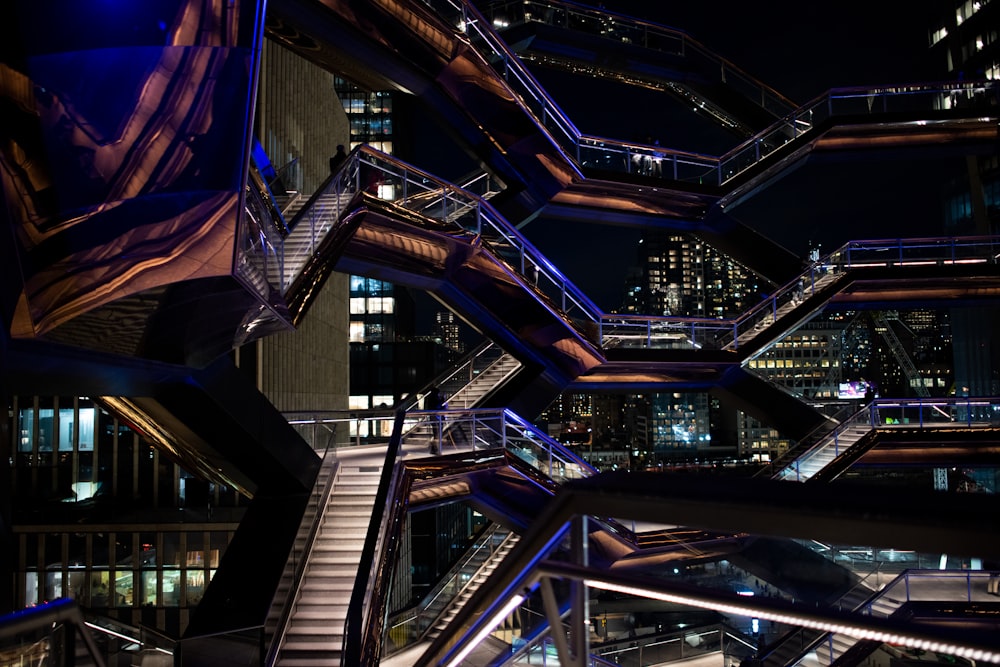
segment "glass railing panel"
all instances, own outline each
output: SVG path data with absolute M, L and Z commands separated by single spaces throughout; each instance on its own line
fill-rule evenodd
M 974 399 L 970 398 L 938 399 L 879 399 L 864 407 L 821 438 L 815 445 L 802 451 L 794 460 L 779 468 L 776 476 L 781 479 L 802 480 L 801 470 L 812 460 L 828 452 L 837 457 L 856 442 L 857 436 L 845 437 L 841 436 L 851 430 L 898 426 L 909 428 L 941 428 L 953 425 L 968 428 L 980 427 L 991 428 L 1000 422 L 1000 400 L 993 398 Z
M 464 451 L 477 451 L 503 447 L 504 434 L 503 415 L 499 410 L 489 409 L 479 409 L 457 410 L 415 410 L 408 413 L 403 428 L 403 447 L 430 444 L 428 439 L 438 439 L 436 451 L 445 454 Z
M 429 437 L 440 437 L 440 453 L 502 448 L 510 452 L 521 461 L 558 483 L 593 475 L 597 471 L 582 459 L 510 411 L 490 409 L 433 411 L 417 410 L 408 413 L 404 426 L 403 447 L 414 444 L 426 445 Z M 435 427 L 435 419 L 440 421 L 440 436 L 428 432 Z
M 774 290 L 770 296 L 736 318 L 730 320 L 647 316 L 603 315 L 601 322 L 602 346 L 607 347 L 641 347 L 725 349 L 737 349 L 788 313 L 804 299 L 808 298 L 837 278 L 842 272 L 852 268 L 881 267 L 904 267 L 923 264 L 974 263 L 993 262 L 996 250 L 1000 248 L 1000 237 L 896 239 L 882 241 L 853 241 L 823 257 L 799 277 Z
M 480 14 L 477 9 L 465 3 L 459 4 L 446 0 L 424 0 L 441 16 L 464 31 L 470 41 L 492 65 L 530 111 L 541 126 L 547 127 L 557 135 L 557 140 L 565 147 L 572 147 L 579 133 L 558 107 L 549 98 L 540 85 L 492 28 L 490 20 Z
M 581 166 L 634 175 L 647 176 L 711 185 L 718 184 L 718 158 L 673 150 L 665 147 L 625 142 L 609 138 L 581 135 L 571 150 Z
M 529 284 L 546 294 L 553 306 L 572 318 L 578 318 L 585 322 L 597 322 L 600 310 L 534 248 L 528 243 L 525 238 L 484 200 L 412 167 L 365 147 L 361 150 L 359 178 L 364 182 L 372 182 L 380 197 L 418 212 L 422 215 L 445 221 L 472 234 L 478 234 L 490 249 Z
M 965 104 L 997 105 L 997 85 L 993 82 L 878 87 L 834 90 L 798 109 L 786 112 L 775 124 L 721 157 L 707 157 L 710 167 L 702 163 L 693 166 L 673 151 L 644 146 L 628 148 L 621 142 L 599 137 L 583 137 L 570 120 L 551 99 L 492 28 L 491 23 L 531 20 L 532 11 L 507 9 L 507 19 L 494 12 L 492 21 L 484 17 L 473 7 L 459 0 L 426 0 L 428 4 L 466 33 L 532 113 L 539 125 L 548 129 L 563 148 L 582 165 L 634 174 L 658 151 L 666 155 L 656 177 L 721 186 L 753 166 L 776 149 L 834 115 L 866 115 L 915 111 L 931 111 Z M 612 18 L 601 12 L 592 14 L 574 9 L 566 14 L 566 27 L 614 38 L 620 32 L 623 38 L 651 44 L 651 25 L 630 24 L 624 17 Z M 717 68 L 727 80 L 732 79 L 751 98 L 773 103 L 782 97 L 719 58 Z M 683 48 L 715 61 L 715 56 L 689 38 L 682 41 Z M 543 3 L 534 13 L 543 17 L 549 13 L 549 7 Z
M 768 298 L 734 320 L 605 315 L 482 199 L 366 147 L 362 151 L 356 179 L 374 182 L 381 197 L 450 222 L 470 233 L 479 234 L 485 244 L 531 288 L 545 295 L 552 306 L 563 313 L 585 337 L 606 346 L 724 349 L 736 349 L 757 335 L 846 269 L 874 266 L 892 267 L 928 263 L 993 262 L 1000 246 L 1000 237 L 914 239 L 852 242 L 822 258 L 798 278 L 775 290 Z
M 492 342 L 488 342 L 473 351 L 465 358 L 445 373 L 436 378 L 434 383 L 447 398 L 448 406 L 452 408 L 473 408 L 472 398 L 465 395 L 471 391 L 483 373 L 503 356 L 504 352 L 499 346 Z
M 979 427 L 991 427 L 1000 422 L 1000 400 L 993 398 L 960 398 L 945 398 L 905 399 L 901 400 L 885 399 L 876 400 L 870 407 L 872 421 L 878 425 L 939 428 L 944 426 Z
M 686 318 L 634 316 L 612 314 L 603 316 L 601 323 L 603 347 L 611 348 L 698 349 L 702 347 L 715 347 L 709 344 L 713 334 L 724 334 L 732 328 L 726 322 L 715 320 L 716 326 L 712 326 L 713 321 L 693 320 Z
M 876 599 L 879 603 L 879 607 L 869 606 L 869 613 L 884 615 L 886 606 L 897 608 L 908 602 L 935 601 L 945 600 L 971 602 L 980 594 L 986 592 L 989 581 L 997 576 L 995 572 L 980 570 L 907 570 L 884 588 Z
M 848 243 L 839 251 L 834 259 L 849 268 L 909 266 L 936 264 L 940 265 L 995 262 L 1000 241 L 999 237 L 980 236 L 978 237 L 950 237 L 915 239 L 897 239 L 856 241 Z
M 273 271 L 269 273 L 269 278 L 284 291 L 288 288 L 309 259 L 314 256 L 322 240 L 339 219 L 348 201 L 356 194 L 358 182 L 357 175 L 357 152 L 353 152 L 354 159 L 347 160 L 337 173 L 327 180 L 309 200 L 294 220 L 290 221 L 291 231 L 282 244 L 282 261 L 277 274 Z
M 240 227 L 240 244 L 237 255 L 236 272 L 247 284 L 254 286 L 258 297 L 266 300 L 267 294 L 261 292 L 261 287 L 266 289 L 269 275 L 270 265 L 279 261 L 280 239 L 277 246 L 268 233 L 270 226 L 266 222 L 264 208 L 249 186 L 247 190 L 246 206 Z
M 631 45 L 672 56 L 682 56 L 689 60 L 710 78 L 714 75 L 729 87 L 778 116 L 785 115 L 794 108 L 794 104 L 738 68 L 702 46 L 681 31 L 622 15 L 610 14 L 602 10 L 551 2 L 531 2 L 525 3 L 501 3 L 486 10 L 493 26 L 500 29 L 528 21 L 536 21 L 593 35 L 600 38 Z
M 779 472 L 774 478 L 796 481 L 804 481 L 812 475 L 803 473 L 803 468 L 809 466 L 812 461 L 817 460 L 828 453 L 832 453 L 834 457 L 838 456 L 854 442 L 842 441 L 840 435 L 853 428 L 864 427 L 870 428 L 869 416 L 862 411 L 839 425 L 825 437 L 801 454 Z
M 478 197 L 486 199 L 504 190 L 506 186 L 489 172 L 485 171 L 471 178 L 463 179 L 459 184 L 461 189 Z
M 726 645 L 726 636 L 722 625 L 706 628 L 694 628 L 676 633 L 637 637 L 624 641 L 616 641 L 609 644 L 592 646 L 591 651 L 602 659 L 607 660 L 614 664 L 653 665 L 698 658 L 706 655 L 723 652 Z
M 552 480 L 560 484 L 570 480 L 588 477 L 596 473 L 596 469 L 579 457 L 526 422 L 510 411 L 504 411 L 507 428 L 506 448 L 517 457 L 548 476 Z
M 392 628 L 393 636 L 392 641 L 396 651 L 422 638 L 441 614 L 454 605 L 455 599 L 459 594 L 466 590 L 477 574 L 491 559 L 510 532 L 493 524 L 472 545 L 450 571 L 420 603 L 417 608 L 409 611 L 394 622 Z
M 327 447 L 338 448 L 377 444 L 387 444 L 391 435 L 394 417 L 393 413 L 389 409 L 379 410 L 289 412 L 283 413 L 291 426 L 316 449 L 321 451 Z

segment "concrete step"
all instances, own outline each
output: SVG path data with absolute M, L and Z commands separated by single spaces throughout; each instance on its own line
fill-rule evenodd
M 339 653 L 338 655 L 322 656 L 317 656 L 313 657 L 307 656 L 295 656 L 291 655 L 285 656 L 280 656 L 276 663 L 276 667 L 340 667 L 341 663 Z
M 320 621 L 342 626 L 346 620 L 347 610 L 347 604 L 311 603 L 307 601 L 301 601 L 296 604 L 295 613 L 296 620 L 300 619 L 306 622 L 313 621 Z

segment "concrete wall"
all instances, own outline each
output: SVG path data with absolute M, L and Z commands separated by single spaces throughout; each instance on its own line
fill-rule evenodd
M 332 75 L 274 43 L 266 40 L 264 47 L 255 126 L 260 140 L 277 170 L 297 158 L 297 170 L 286 183 L 308 194 L 313 193 L 329 173 L 329 159 L 338 143 L 348 144 L 349 132 L 348 119 L 334 90 Z M 259 380 L 261 389 L 281 411 L 347 409 L 349 392 L 348 297 L 348 275 L 334 273 L 310 308 L 297 331 L 272 336 L 258 342 Z

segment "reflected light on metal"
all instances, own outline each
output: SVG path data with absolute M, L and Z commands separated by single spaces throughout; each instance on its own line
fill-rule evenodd
M 908 634 L 904 632 L 889 632 L 844 622 L 831 622 L 792 612 L 782 613 L 756 608 L 751 602 L 744 605 L 728 604 L 687 595 L 676 594 L 586 578 L 585 584 L 589 587 L 641 597 L 744 616 L 751 615 L 775 622 L 811 628 L 826 632 L 844 634 L 859 639 L 899 645 L 989 662 L 1000 662 L 1000 652 L 927 639 L 916 634 Z
M 446 667 L 458 667 L 462 662 L 510 613 L 524 601 L 524 596 L 516 594 L 486 622 L 482 626 L 460 652 L 447 663 Z

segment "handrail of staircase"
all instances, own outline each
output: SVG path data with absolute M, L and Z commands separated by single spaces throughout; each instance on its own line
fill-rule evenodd
M 419 203 L 418 214 L 430 216 L 438 205 L 429 206 L 423 194 L 432 194 L 439 198 L 442 212 L 454 212 L 448 207 L 461 204 L 469 209 L 469 215 L 456 219 L 444 220 L 466 232 L 477 236 L 521 278 L 525 284 L 548 296 L 554 306 L 570 317 L 578 317 L 595 324 L 600 320 L 601 310 L 556 267 L 511 223 L 496 210 L 489 201 L 410 164 L 362 144 L 351 153 L 359 155 L 358 164 L 363 170 L 374 169 L 377 177 L 398 179 L 402 192 L 390 201 L 407 209 L 407 203 Z
M 868 630 L 894 637 L 893 641 L 906 646 L 926 646 L 925 642 L 941 642 L 941 652 L 997 662 L 997 649 L 989 632 L 958 634 L 954 629 L 925 624 L 918 627 L 888 618 L 857 620 L 859 615 L 778 600 L 758 600 L 678 582 L 667 584 L 661 579 L 633 576 L 598 566 L 569 564 L 563 560 L 545 559 L 553 546 L 575 530 L 586 529 L 586 522 L 578 522 L 577 517 L 589 515 L 594 508 L 615 505 L 615 514 L 626 517 L 648 515 L 651 496 L 659 494 L 651 478 L 645 478 L 642 490 L 635 488 L 635 482 L 620 477 L 600 485 L 581 484 L 564 487 L 554 501 L 545 506 L 510 557 L 473 596 L 449 626 L 456 631 L 446 636 L 439 636 L 415 664 L 420 667 L 447 661 L 458 663 L 515 608 L 522 604 L 545 577 L 584 582 L 586 586 L 624 592 L 654 599 L 679 599 L 688 604 L 776 621 L 809 626 L 821 630 L 846 630 L 860 636 Z M 958 529 L 971 544 L 989 518 L 979 516 L 973 502 L 961 502 L 948 509 L 955 515 L 963 514 L 964 527 Z M 990 572 L 981 572 L 961 574 L 968 580 L 963 590 L 970 590 L 971 580 L 988 577 Z M 920 528 L 909 529 L 911 536 L 919 535 Z M 771 502 L 780 502 L 776 493 Z M 903 507 L 898 501 L 893 507 Z M 941 534 L 942 543 L 948 538 Z
M 297 170 L 299 166 L 300 158 L 296 156 L 280 167 L 274 170 L 275 176 L 267 183 L 273 190 L 273 186 L 280 183 L 284 184 L 286 175 L 293 170 Z
M 375 169 L 377 175 L 399 179 L 403 192 L 395 201 L 405 207 L 407 201 L 421 200 L 422 210 L 428 209 L 420 194 L 430 193 L 441 199 L 443 205 L 461 203 L 470 205 L 474 211 L 464 222 L 452 221 L 458 227 L 481 238 L 487 246 L 496 246 L 497 250 L 511 249 L 518 254 L 508 264 L 526 283 L 549 297 L 553 306 L 569 317 L 581 317 L 585 322 L 599 327 L 595 343 L 606 347 L 612 345 L 616 336 L 639 337 L 642 347 L 658 347 L 665 337 L 675 339 L 682 347 L 737 350 L 741 345 L 740 338 L 761 323 L 778 321 L 780 311 L 800 297 L 810 297 L 830 279 L 853 269 L 876 267 L 884 268 L 933 263 L 944 265 L 997 262 L 1000 236 L 898 238 L 850 241 L 808 266 L 800 276 L 774 290 L 766 299 L 733 318 L 726 319 L 639 315 L 606 314 L 569 280 L 485 200 L 435 176 L 365 145 L 354 148 L 342 169 L 352 169 L 348 180 L 355 182 L 369 176 L 357 170 Z M 590 335 L 585 326 L 576 325 L 582 334 Z M 314 197 L 325 191 L 325 185 Z
M 547 132 L 560 151 L 573 156 L 576 168 L 589 162 L 599 163 L 602 168 L 629 173 L 635 169 L 635 165 L 654 160 L 661 165 L 660 176 L 667 179 L 723 187 L 789 142 L 835 116 L 873 115 L 912 109 L 916 96 L 921 98 L 919 110 L 940 114 L 942 97 L 961 98 L 966 101 L 972 96 L 983 100 L 984 109 L 995 111 L 1000 83 L 988 80 L 920 83 L 832 89 L 785 115 L 770 126 L 721 156 L 714 156 L 582 134 L 495 30 L 488 19 L 468 0 L 424 0 L 444 19 L 458 25 L 474 49 L 485 43 L 490 51 L 479 53 L 483 59 L 494 64 L 498 77 L 510 87 L 515 97 L 541 130 Z
M 443 371 L 431 381 L 419 389 L 416 394 L 423 397 L 434 386 L 442 389 L 453 381 L 460 381 L 465 382 L 464 387 L 472 382 L 476 362 L 488 351 L 497 346 L 492 340 L 486 339 L 479 344 L 453 365 Z
M 324 498 L 328 498 L 336 477 L 338 463 L 334 461 L 334 466 L 322 487 L 314 485 L 311 495 L 317 497 L 316 512 L 310 517 L 307 512 L 303 517 L 300 525 L 309 525 L 301 556 L 296 559 L 297 555 L 293 544 L 286 566 L 286 570 L 293 564 L 292 583 L 282 601 L 275 599 L 271 604 L 281 604 L 281 613 L 278 619 L 274 634 L 269 643 L 264 664 L 271 665 L 277 657 L 284 638 L 299 589 L 304 577 L 305 567 L 327 508 Z M 336 429 L 330 428 L 321 458 L 320 470 L 325 465 L 334 441 Z
M 491 564 L 489 558 L 479 565 L 475 572 L 473 572 L 466 583 L 453 595 L 451 599 L 436 617 L 431 619 L 431 622 L 423 634 L 429 631 L 435 621 L 446 613 L 456 605 L 456 599 L 459 594 L 473 584 L 473 583 L 481 573 L 487 570 Z M 490 555 L 512 539 L 513 533 L 509 533 L 494 550 L 491 544 Z M 459 572 L 456 572 L 446 584 L 453 580 L 458 576 Z M 443 591 L 443 586 L 439 593 Z M 472 554 L 469 559 L 474 555 Z
M 901 399 L 885 398 L 875 399 L 842 421 L 834 428 L 824 434 L 821 425 L 758 474 L 769 474 L 773 477 L 778 477 L 793 463 L 803 461 L 830 445 L 826 438 L 836 438 L 839 433 L 853 425 L 866 424 L 872 428 L 890 426 L 880 422 L 882 416 L 891 417 L 884 412 L 897 407 L 904 418 L 906 409 L 917 409 L 917 422 L 905 421 L 901 423 L 896 419 L 898 425 L 924 429 L 928 424 L 953 423 L 959 421 L 959 417 L 954 414 L 945 413 L 943 407 L 965 410 L 964 422 L 968 428 L 980 421 L 972 419 L 976 408 L 983 408 L 990 414 L 998 405 L 998 399 L 991 397 L 918 397 Z M 944 420 L 924 421 L 924 410 L 934 410 L 950 418 Z M 848 450 L 837 451 L 837 456 Z
M 747 636 L 724 621 L 700 626 L 689 627 L 665 632 L 653 633 L 603 642 L 591 648 L 592 653 L 599 657 L 607 656 L 612 651 L 618 652 L 631 650 L 638 651 L 641 656 L 643 647 L 666 645 L 680 642 L 681 646 L 679 660 L 690 659 L 719 652 L 725 653 L 725 638 L 729 637 L 746 649 L 745 653 L 756 652 L 756 646 Z M 719 640 L 716 649 L 710 650 L 686 644 L 685 640 L 693 635 L 700 638 L 718 636 Z M 667 656 L 644 655 L 638 664 L 662 664 Z M 685 645 L 691 649 L 690 654 L 685 655 L 684 650 Z M 706 647 L 716 646 L 710 641 L 705 643 Z M 624 656 L 618 655 L 619 661 Z
M 434 627 L 435 621 L 447 612 L 455 603 L 455 598 L 474 582 L 479 572 L 490 562 L 489 558 L 515 535 L 508 531 L 499 545 L 494 544 L 497 534 L 506 528 L 493 522 L 476 538 L 463 555 L 428 593 L 415 605 L 395 614 L 389 623 L 391 629 L 389 634 L 396 635 L 401 631 L 405 633 L 405 639 L 394 647 L 394 654 L 419 641 Z M 464 584 L 456 582 L 471 562 L 485 551 L 489 554 L 485 560 Z M 443 594 L 451 598 L 439 612 L 432 617 L 427 612 Z
M 907 570 L 897 576 L 894 580 L 883 587 L 872 588 L 867 586 L 866 582 L 870 577 L 879 575 L 879 570 L 877 564 L 873 570 L 860 579 L 843 595 L 834 604 L 835 608 L 850 612 L 867 611 L 868 615 L 872 615 L 872 604 L 883 599 L 891 599 L 893 609 L 897 609 L 902 606 L 901 602 L 889 597 L 889 593 L 893 587 L 901 581 L 906 581 L 911 570 Z M 785 634 L 771 646 L 771 653 L 786 642 L 798 638 L 797 657 L 802 658 L 806 653 L 819 645 L 834 633 L 808 628 L 798 628 Z M 845 606 L 841 603 L 850 598 L 853 593 L 861 588 L 867 593 L 859 602 Z M 785 667 L 786 663 L 776 667 Z M 784 658 L 788 658 L 787 654 L 783 654 Z
M 71 598 L 57 598 L 57 599 L 0 616 L 0 639 L 5 640 L 35 631 L 46 629 L 50 635 L 57 624 L 65 623 L 74 627 L 85 645 L 90 657 L 98 667 L 105 667 L 106 663 L 75 600 Z M 62 647 L 71 657 L 75 649 L 71 646 Z M 69 637 L 74 636 L 70 632 Z
M 277 262 L 279 269 L 284 260 L 282 244 L 287 230 L 284 219 L 271 192 L 258 169 L 251 163 L 245 190 L 245 198 L 243 214 L 239 216 L 237 233 L 238 247 L 234 257 L 233 272 L 271 309 L 270 290 L 268 286 L 269 264 Z
M 402 401 L 396 411 L 393 432 L 388 444 L 372 514 L 359 562 L 358 575 L 354 583 L 346 617 L 341 664 L 363 667 L 378 664 L 385 603 L 385 589 L 391 577 L 392 560 L 391 555 L 398 540 L 388 539 L 400 521 L 402 504 L 397 492 L 407 478 L 396 464 L 400 450 L 407 411 L 415 407 L 418 399 L 412 394 Z
M 828 418 L 827 422 L 821 424 L 808 433 L 793 446 L 789 448 L 786 452 L 757 471 L 754 476 L 759 477 L 773 477 L 803 454 L 811 449 L 841 426 L 849 422 L 854 416 L 859 415 L 867 409 L 867 407 L 855 411 L 854 405 L 845 405 L 843 408 Z M 835 423 L 831 429 L 831 422 Z
M 830 279 L 856 269 L 873 268 L 896 268 L 924 264 L 957 265 L 969 263 L 997 264 L 1000 236 L 985 236 L 964 237 L 930 237 L 858 240 L 849 241 L 811 264 L 801 274 L 784 285 L 777 287 L 765 299 L 733 317 L 727 319 L 619 314 L 600 314 L 600 337 L 602 346 L 611 347 L 616 337 L 626 336 L 643 347 L 679 347 L 699 349 L 737 349 L 746 344 L 739 339 L 762 324 L 768 325 L 781 319 L 783 309 L 799 300 L 807 299 L 828 284 Z
M 910 597 L 908 586 L 911 577 L 919 575 L 936 578 L 955 577 L 947 571 L 935 570 L 930 571 L 906 569 L 885 586 L 875 589 L 869 588 L 863 584 L 870 577 L 879 573 L 877 567 L 856 584 L 835 603 L 836 607 L 845 611 L 872 614 L 874 602 L 890 600 L 893 610 L 899 609 Z M 796 648 L 797 653 L 796 657 L 800 658 L 830 635 L 830 632 L 803 627 L 789 631 L 768 648 L 771 654 L 787 642 L 798 638 L 799 644 Z M 843 607 L 840 603 L 858 588 L 865 588 L 868 593 L 859 603 Z M 966 589 L 971 590 L 972 571 L 960 570 L 957 576 L 966 578 L 970 582 Z M 890 596 L 897 587 L 903 590 L 902 601 Z M 990 573 L 980 571 L 979 574 L 984 578 L 990 577 Z M 789 655 L 782 653 L 783 658 L 787 659 Z M 764 662 L 768 662 L 765 655 Z
M 527 22 L 526 14 L 535 6 L 564 8 L 567 16 L 571 13 L 579 14 L 591 19 L 610 18 L 614 24 L 615 32 L 588 32 L 601 38 L 615 40 L 615 34 L 620 39 L 620 30 L 623 26 L 630 36 L 638 37 L 629 42 L 660 53 L 666 53 L 688 59 L 691 52 L 698 54 L 711 65 L 718 74 L 720 81 L 741 92 L 750 100 L 777 117 L 783 116 L 799 106 L 776 90 L 757 79 L 735 64 L 706 47 L 684 31 L 643 19 L 563 0 L 531 0 L 518 2 L 492 3 L 485 9 L 496 23 L 497 9 L 509 10 L 513 6 L 515 10 L 524 10 L 511 21 L 511 14 L 506 14 L 502 17 L 513 25 L 518 21 Z M 556 24 L 542 11 L 533 11 L 530 18 L 549 25 Z M 749 87 L 750 91 L 745 91 L 733 84 L 734 78 Z M 558 26 L 573 30 L 582 30 L 566 21 Z M 661 44 L 678 45 L 671 49 L 655 48 Z M 755 92 L 758 99 L 750 95 L 751 91 Z M 779 108 L 774 110 L 769 102 Z
M 288 221 L 287 228 L 292 231 L 300 220 L 326 191 L 333 182 L 346 177 L 350 177 L 357 168 L 357 164 L 360 153 L 363 152 L 365 145 L 361 144 L 353 149 L 334 172 L 330 173 L 309 197 L 304 205 L 292 220 Z
M 283 231 L 287 232 L 287 225 L 281 212 L 277 205 L 276 198 L 269 184 L 266 180 L 258 165 L 252 159 L 250 168 L 248 172 L 248 186 L 252 186 L 253 190 L 259 193 L 262 199 L 268 205 L 270 214 L 268 219 L 274 224 L 276 231 Z

